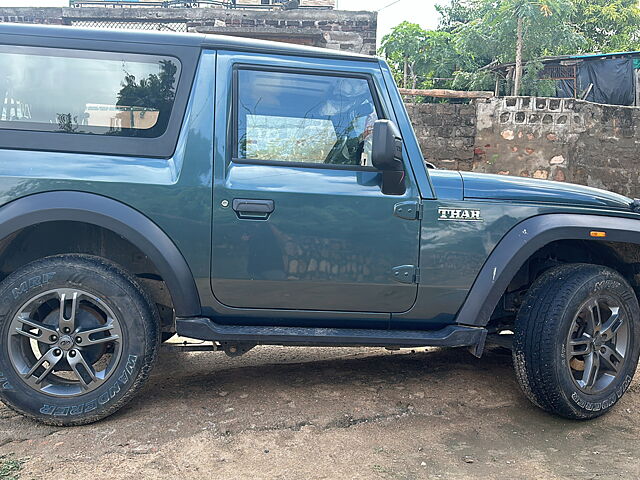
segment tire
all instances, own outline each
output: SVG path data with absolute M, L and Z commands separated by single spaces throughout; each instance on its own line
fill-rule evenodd
M 159 316 L 146 295 L 131 276 L 114 264 L 97 257 L 73 254 L 53 256 L 34 261 L 11 274 L 0 283 L 0 399 L 9 407 L 26 416 L 47 424 L 62 426 L 79 425 L 94 422 L 114 413 L 127 403 L 143 386 L 155 361 L 160 341 Z
M 640 309 L 634 290 L 621 275 L 610 268 L 588 264 L 570 264 L 554 268 L 544 273 L 531 287 L 516 318 L 513 357 L 516 376 L 526 396 L 536 405 L 548 412 L 570 419 L 588 419 L 597 417 L 609 411 L 629 387 L 637 365 L 640 342 Z

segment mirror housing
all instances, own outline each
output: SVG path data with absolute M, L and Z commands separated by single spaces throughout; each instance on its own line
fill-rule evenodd
M 372 140 L 372 153 L 371 158 L 373 166 L 382 172 L 382 193 L 389 195 L 401 195 L 405 193 L 406 189 L 404 180 L 405 174 L 403 162 L 403 142 L 399 131 L 396 125 L 390 120 L 377 120 L 374 124 Z

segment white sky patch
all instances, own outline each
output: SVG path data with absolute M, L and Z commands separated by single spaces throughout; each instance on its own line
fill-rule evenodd
M 383 36 L 391 31 L 391 29 L 403 21 L 407 21 L 420 24 L 423 28 L 431 30 L 437 27 L 440 19 L 439 15 L 435 8 L 435 4 L 447 4 L 448 0 L 400 0 L 396 3 L 393 3 L 394 0 L 337 0 L 337 8 L 343 10 L 378 10 L 378 25 L 377 40 L 379 45 Z

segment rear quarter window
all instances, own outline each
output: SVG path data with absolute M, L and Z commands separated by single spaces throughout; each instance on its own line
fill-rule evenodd
M 3 98 L 0 114 L 0 129 L 47 132 L 66 134 L 153 138 L 161 136 L 167 128 L 176 97 L 176 91 L 181 72 L 181 64 L 177 58 L 166 56 L 33 47 L 0 46 L 0 94 Z

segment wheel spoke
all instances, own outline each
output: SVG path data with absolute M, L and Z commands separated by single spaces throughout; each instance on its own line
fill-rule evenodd
M 55 349 L 51 349 L 43 355 L 38 360 L 31 368 L 27 373 L 22 376 L 28 379 L 47 361 L 49 365 L 45 369 L 43 373 L 36 377 L 35 383 L 38 384 L 42 382 L 47 375 L 51 372 L 62 357 L 62 353 Z M 58 352 L 56 355 L 56 351 Z
M 88 389 L 93 382 L 99 381 L 92 366 L 87 362 L 79 350 L 71 350 L 67 355 L 67 360 L 70 366 L 82 384 L 83 388 Z M 71 356 L 71 352 L 75 352 L 75 356 Z M 89 377 L 89 381 L 87 381 L 87 376 Z M 86 376 L 82 374 L 86 372 Z
M 625 357 L 616 350 L 612 348 L 607 345 L 601 347 L 599 354 L 601 360 L 601 364 L 609 370 L 617 374 L 622 365 Z
M 588 329 L 590 334 L 595 334 L 599 330 L 601 323 L 601 316 L 599 304 L 596 300 L 592 299 L 586 306 L 587 312 L 586 318 L 587 324 Z
M 619 315 L 619 307 L 612 308 L 612 314 L 610 318 L 602 325 L 601 334 L 606 340 L 613 338 L 616 334 L 624 322 L 623 318 Z
M 585 365 L 583 377 L 584 386 L 589 389 L 593 388 L 597 380 L 600 367 L 600 357 L 597 353 L 593 352 L 586 357 L 585 361 Z
M 80 339 L 79 345 L 82 346 L 94 345 L 117 340 L 120 338 L 117 334 L 110 334 L 110 335 L 97 338 L 91 338 L 92 335 L 98 334 L 104 332 L 108 332 L 116 327 L 111 319 L 107 324 L 97 328 L 76 333 L 75 337 Z
M 57 338 L 58 334 L 55 330 L 39 322 L 29 319 L 27 313 L 18 314 L 17 318 L 19 322 L 33 329 L 38 329 L 40 333 L 35 333 L 25 330 L 21 327 L 16 327 L 15 333 L 31 338 L 43 343 L 51 345 L 56 342 L 52 338 Z
M 60 302 L 59 325 L 60 331 L 67 333 L 73 332 L 75 328 L 75 319 L 77 311 L 78 301 L 78 292 L 74 292 L 70 295 L 66 293 L 60 293 Z
M 592 349 L 592 338 L 588 334 L 584 334 L 580 337 L 569 341 L 570 350 L 568 354 L 572 357 L 585 355 L 591 353 Z

